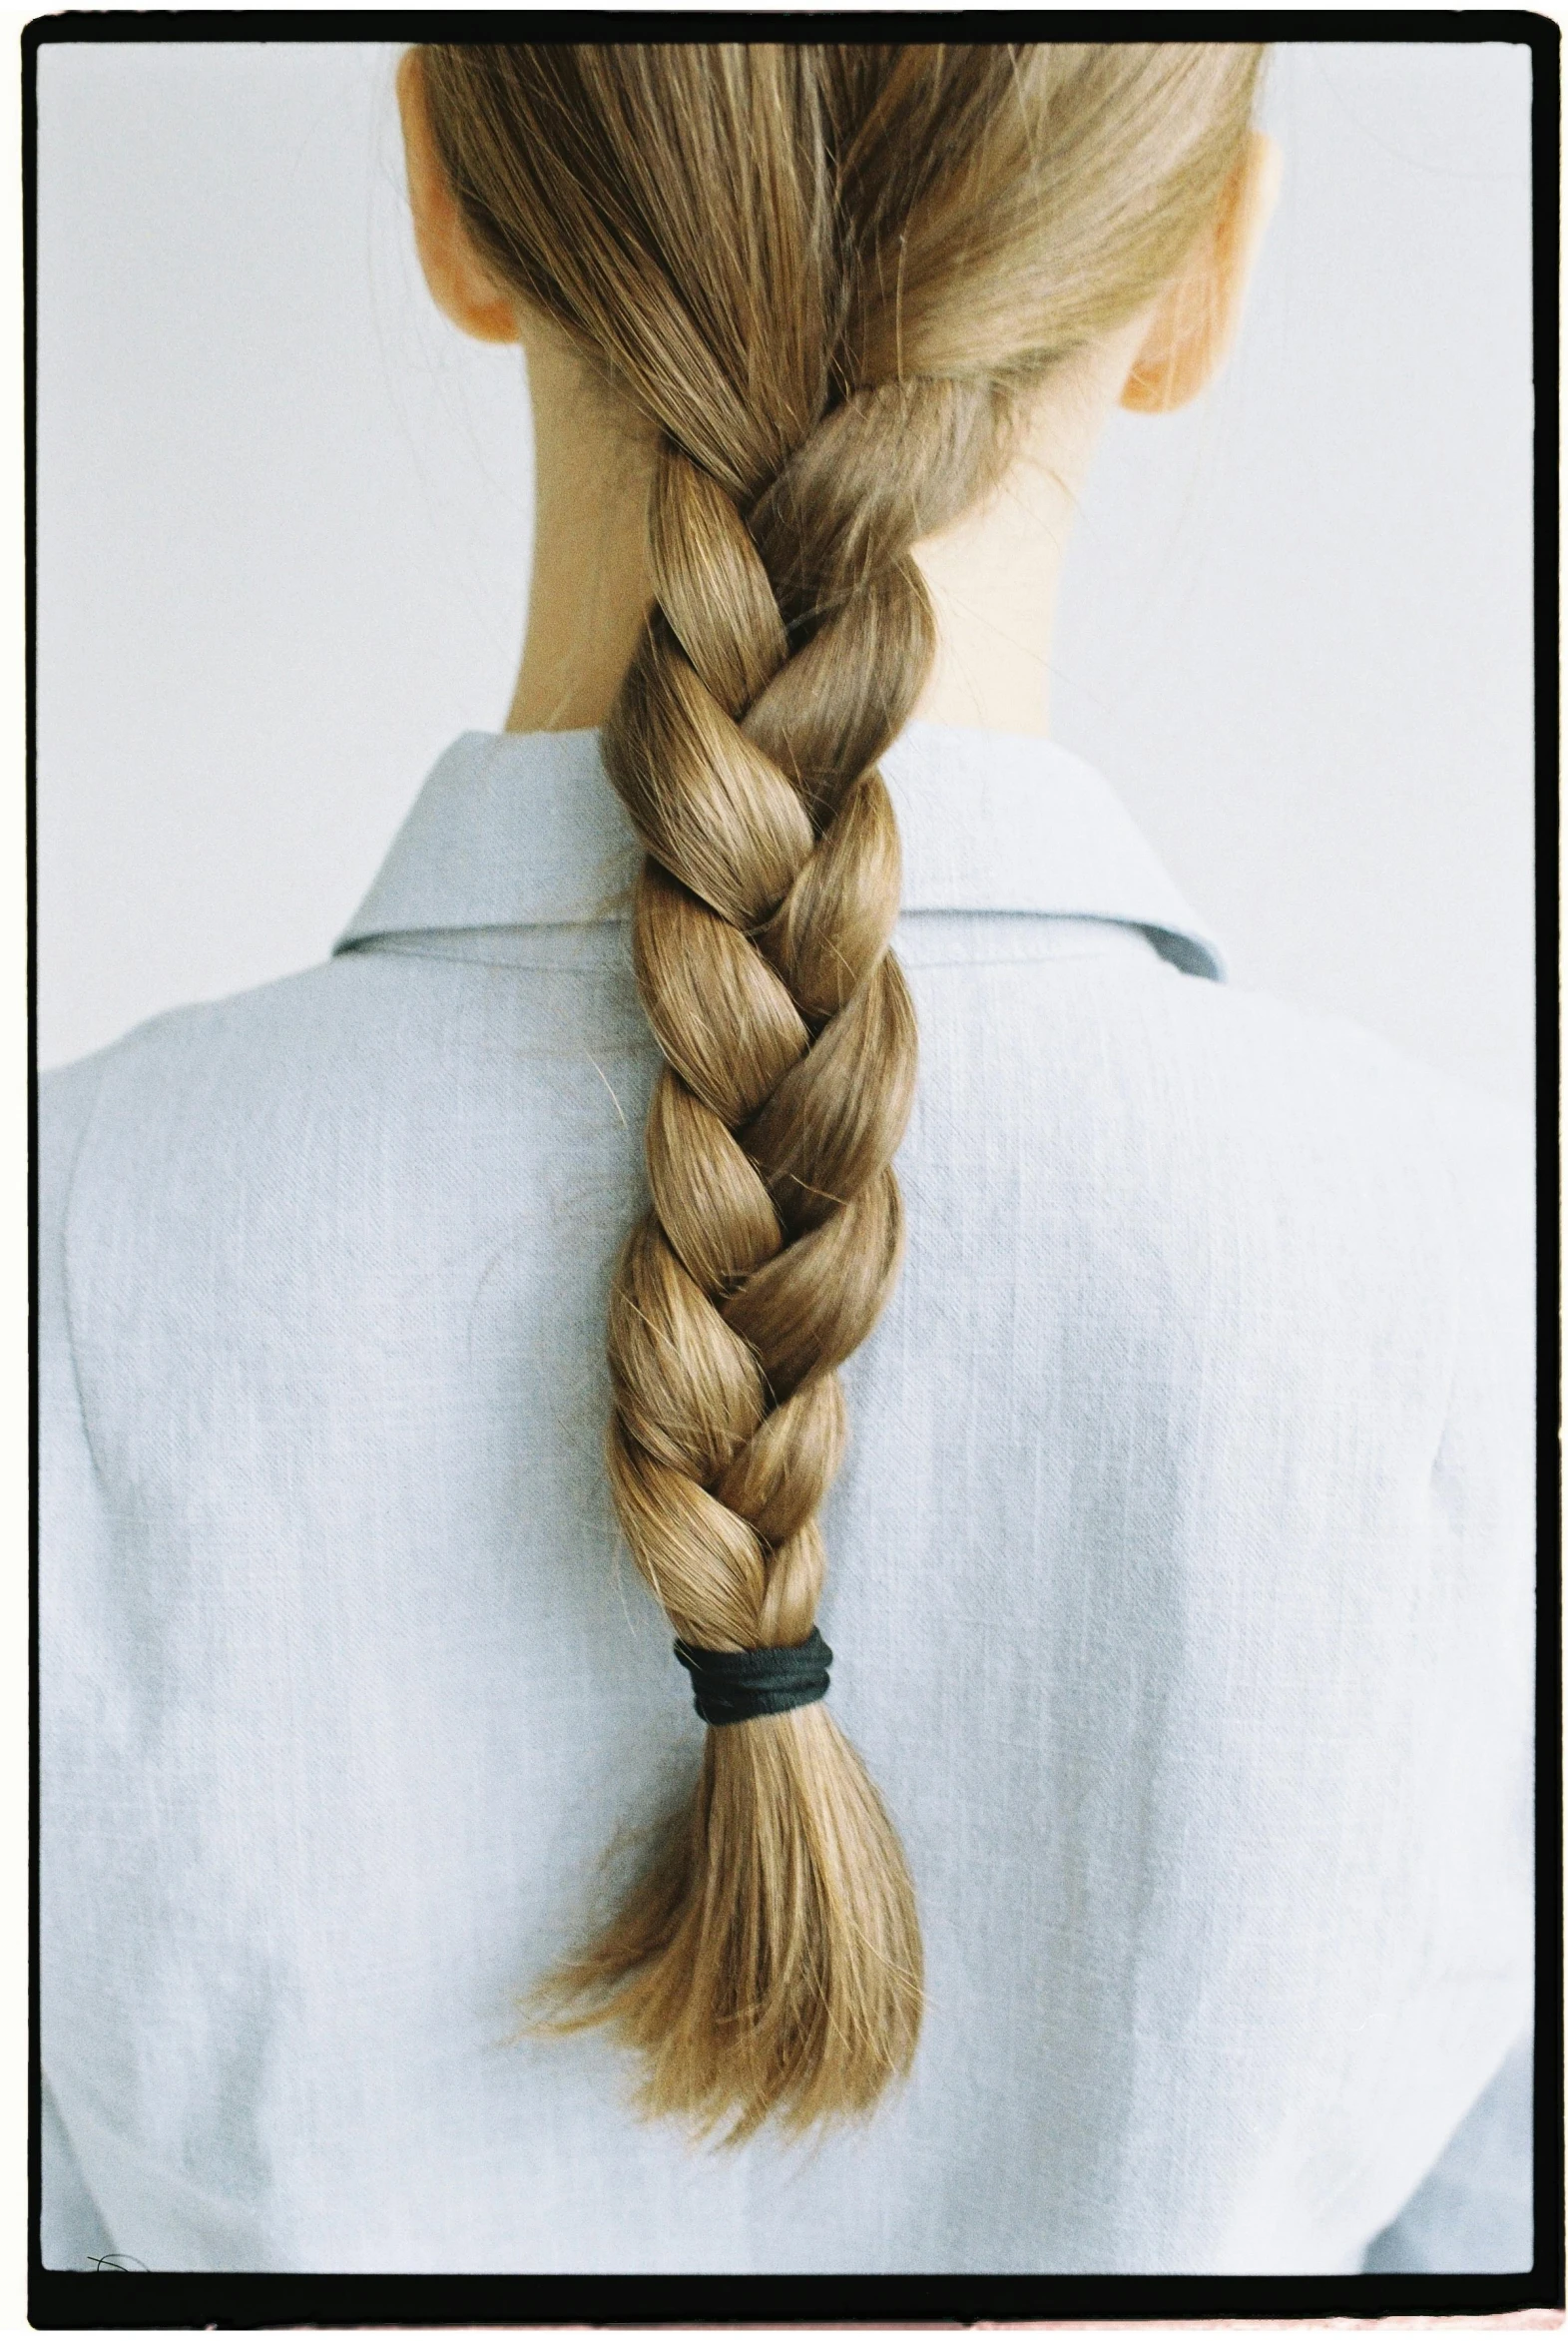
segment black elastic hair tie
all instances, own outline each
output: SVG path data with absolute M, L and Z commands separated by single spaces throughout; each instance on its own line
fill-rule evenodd
M 678 1640 L 674 1652 L 692 1679 L 696 1711 L 710 1727 L 740 1723 L 762 1715 L 778 1714 L 820 1700 L 827 1692 L 832 1651 L 815 1627 L 801 1644 L 733 1652 L 703 1650 Z

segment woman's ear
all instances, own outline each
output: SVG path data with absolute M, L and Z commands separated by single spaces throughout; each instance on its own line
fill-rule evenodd
M 397 68 L 397 92 L 404 142 L 408 189 L 416 247 L 427 286 L 440 310 L 465 332 L 486 342 L 508 342 L 520 339 L 519 321 L 513 304 L 488 276 L 473 249 L 440 163 L 424 106 L 421 70 L 417 51 L 410 49 L 402 57 Z
M 1139 412 L 1167 412 L 1186 404 L 1204 388 L 1222 364 L 1239 325 L 1252 266 L 1279 191 L 1283 159 L 1278 145 L 1263 133 L 1254 133 L 1230 180 L 1215 221 L 1182 270 L 1158 300 L 1119 399 L 1124 406 Z

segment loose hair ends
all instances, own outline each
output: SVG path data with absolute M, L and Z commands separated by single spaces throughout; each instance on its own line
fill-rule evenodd
M 632 921 L 639 991 L 663 1057 L 645 1134 L 651 1205 L 617 1264 L 610 1313 L 610 1478 L 626 1542 L 680 1639 L 708 1652 L 795 1646 L 811 1633 L 826 1567 L 818 1516 L 843 1449 L 840 1367 L 866 1337 L 893 1290 L 904 1237 L 893 1159 L 910 1109 L 917 1060 L 914 1010 L 890 944 L 900 895 L 897 829 L 878 762 L 910 716 L 934 653 L 934 621 L 911 547 L 973 508 L 1002 478 L 1030 392 L 1070 352 L 1131 316 L 1173 274 L 1216 212 L 1247 135 L 1262 51 L 1232 44 L 902 45 L 654 44 L 431 47 L 421 73 L 436 146 L 473 243 L 500 283 L 563 329 L 659 439 L 647 537 L 655 610 L 602 736 L 603 760 L 647 851 Z M 820 1703 L 710 1728 L 692 1807 L 600 1937 L 541 1986 L 534 2004 L 551 2031 L 608 2024 L 640 2057 L 643 2108 L 737 2140 L 772 2118 L 797 2129 L 868 2114 L 913 2060 L 921 2017 L 921 1950 L 913 1887 L 896 1831 L 850 1742 Z
M 562 2034 L 609 2021 L 640 2057 L 639 2109 L 736 2144 L 772 2118 L 796 2132 L 869 2114 L 912 2061 L 922 2014 L 921 1948 L 913 1891 L 895 1831 L 859 1759 L 823 1704 L 709 1730 L 695 1798 L 611 1923 L 592 1945 L 537 1988 L 531 2003 L 540 2030 Z

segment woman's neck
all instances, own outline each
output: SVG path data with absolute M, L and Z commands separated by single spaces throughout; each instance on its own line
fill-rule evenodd
M 535 542 L 525 647 L 506 726 L 515 732 L 596 728 L 607 715 L 635 647 L 650 600 L 644 549 L 646 500 L 653 459 L 652 442 L 633 433 L 558 340 L 531 334 L 526 343 L 534 418 Z M 915 714 L 934 723 L 1037 735 L 1048 731 L 1051 635 L 1061 566 L 1080 481 L 1130 361 L 1133 339 L 1120 334 L 1062 368 L 1033 415 L 1017 461 L 992 501 L 952 529 L 913 548 L 931 591 L 938 627 L 938 655 Z

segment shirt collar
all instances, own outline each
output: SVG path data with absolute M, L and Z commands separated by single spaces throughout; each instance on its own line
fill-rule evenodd
M 903 913 L 990 912 L 1103 919 L 1143 928 L 1162 954 L 1190 973 L 1222 979 L 1225 959 L 1103 778 L 1091 766 L 1054 743 L 1030 737 L 911 723 L 881 761 L 903 839 Z M 639 857 L 638 841 L 602 767 L 596 731 L 463 735 L 438 759 L 336 951 L 403 932 L 588 923 L 624 915 Z

